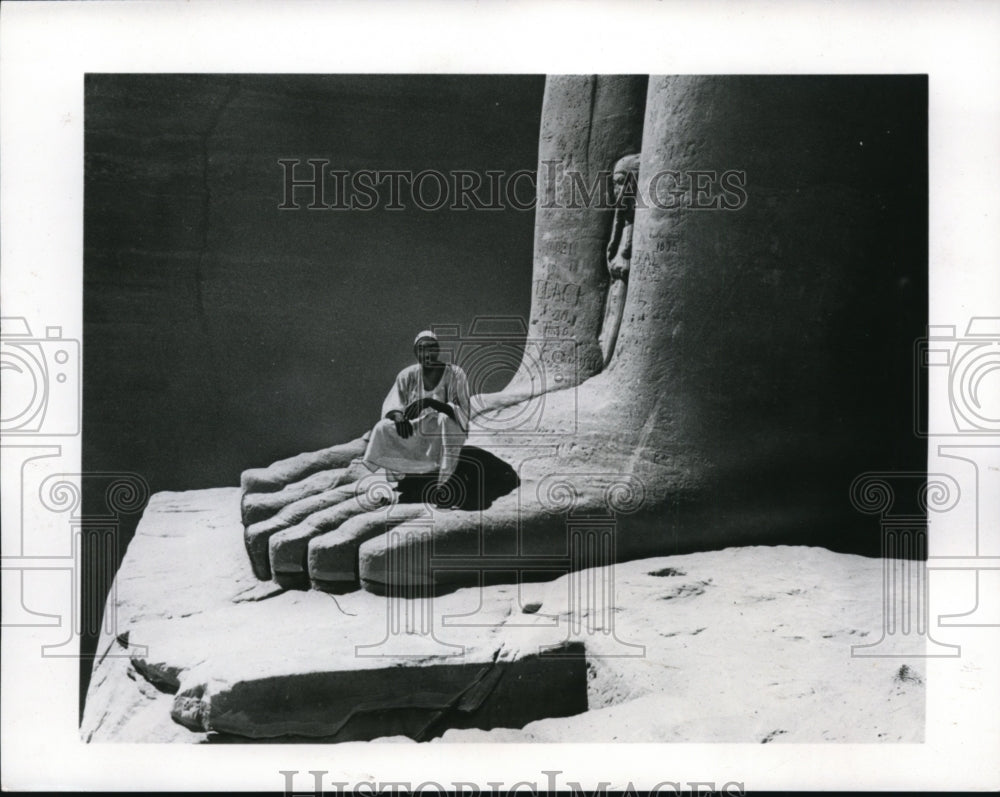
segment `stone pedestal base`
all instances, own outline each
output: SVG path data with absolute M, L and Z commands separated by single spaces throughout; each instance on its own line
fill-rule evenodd
M 923 661 L 851 657 L 852 646 L 876 639 L 883 624 L 883 562 L 804 546 L 744 547 L 578 569 L 539 583 L 526 569 L 521 580 L 433 595 L 430 590 L 379 595 L 355 587 L 344 594 L 283 590 L 254 576 L 244 550 L 237 488 L 158 494 L 152 498 L 116 577 L 116 627 L 101 640 L 80 732 L 86 741 L 157 742 L 326 742 L 383 738 L 456 741 L 707 742 L 922 741 L 924 704 Z

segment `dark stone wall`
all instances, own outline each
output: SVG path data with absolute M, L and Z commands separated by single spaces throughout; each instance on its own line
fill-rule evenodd
M 380 403 L 397 370 L 411 360 L 412 335 L 432 323 L 470 324 L 477 315 L 528 315 L 534 212 L 369 211 L 363 212 L 307 210 L 308 192 L 296 193 L 302 210 L 279 210 L 284 188 L 279 158 L 330 158 L 330 169 L 535 169 L 543 78 L 527 76 L 335 76 L 90 75 L 86 86 L 85 297 L 85 469 L 135 469 L 157 490 L 236 485 L 242 469 L 356 437 L 377 419 Z

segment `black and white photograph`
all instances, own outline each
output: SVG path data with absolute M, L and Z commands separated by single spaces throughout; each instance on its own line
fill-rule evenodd
M 872 656 L 907 634 L 882 637 L 883 546 L 903 579 L 927 550 L 919 523 L 886 541 L 871 510 L 890 480 L 916 516 L 927 456 L 909 407 L 913 345 L 926 326 L 926 78 L 922 76 L 368 75 L 91 75 L 85 85 L 83 472 L 135 472 L 120 483 L 151 494 L 118 571 L 113 620 L 95 648 L 130 654 L 103 659 L 92 672 L 81 731 L 88 741 L 351 741 L 384 737 L 571 741 L 921 741 L 925 687 L 918 667 Z M 745 651 L 738 679 L 725 650 Z
M 229 766 L 244 770 L 231 781 L 288 794 L 397 788 L 554 791 L 634 788 L 740 794 L 760 788 L 996 786 L 995 665 L 1000 625 L 1000 519 L 994 502 L 1000 463 L 1000 314 L 996 275 L 997 236 L 996 57 L 968 48 L 988 82 L 942 111 L 938 58 L 760 63 L 719 53 L 714 63 L 688 41 L 683 56 L 614 57 L 561 43 L 573 58 L 477 59 L 473 28 L 448 59 L 425 40 L 408 56 L 301 55 L 287 38 L 260 53 L 207 13 L 205 4 L 123 3 L 128 17 L 165 26 L 145 55 L 137 37 L 112 58 L 89 42 L 48 97 L 49 114 L 21 111 L 30 94 L 9 90 L 3 144 L 4 693 L 3 745 L 33 721 L 28 696 L 59 680 L 58 737 L 74 762 L 109 762 L 138 751 L 120 778 L 88 770 L 26 774 L 34 752 L 18 760 L 16 785 L 219 788 Z M 690 4 L 657 3 L 643 31 L 638 10 L 581 15 L 581 41 L 668 41 L 671 16 L 695 30 Z M 303 3 L 298 23 L 263 5 L 279 29 L 326 35 L 324 47 L 366 23 Z M 959 736 L 976 740 L 957 781 L 939 759 Z M 6 19 L 33 34 L 43 15 L 15 2 Z M 39 57 L 13 47 L 5 89 Z M 1000 33 L 1000 15 L 959 3 L 972 20 Z M 64 143 L 43 158 L 32 124 Z M 872 30 L 886 30 L 898 6 L 879 3 Z M 186 20 L 190 51 L 165 53 Z M 63 167 L 66 187 L 43 185 Z

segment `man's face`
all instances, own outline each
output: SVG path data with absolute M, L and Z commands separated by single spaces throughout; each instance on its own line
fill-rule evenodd
M 417 360 L 420 364 L 429 364 L 437 362 L 440 350 L 438 342 L 429 338 L 424 338 L 416 343 L 414 349 Z

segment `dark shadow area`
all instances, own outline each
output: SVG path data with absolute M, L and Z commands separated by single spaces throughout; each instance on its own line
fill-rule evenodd
M 551 582 L 574 571 L 566 563 L 565 557 L 555 557 L 549 558 L 535 557 L 530 561 L 513 557 L 465 558 L 460 566 L 455 566 L 451 561 L 447 569 L 463 573 L 465 577 L 453 577 L 447 580 L 439 580 L 429 584 L 390 584 L 364 579 L 360 580 L 361 588 L 376 595 L 393 599 L 417 600 L 443 596 L 463 589 L 529 583 Z M 359 585 L 352 583 L 341 589 L 344 593 L 356 590 Z M 439 575 L 444 568 L 435 568 L 435 574 Z
M 488 509 L 496 499 L 512 492 L 520 484 L 519 479 L 513 467 L 495 455 L 475 446 L 464 446 L 459 455 L 459 464 L 443 491 L 443 502 L 453 508 L 468 511 L 480 511 Z M 400 503 L 434 503 L 436 475 L 409 475 L 398 482 L 397 489 L 400 495 Z
M 324 743 L 369 740 L 401 734 L 420 742 L 435 738 L 452 728 L 520 728 L 541 718 L 573 716 L 587 711 L 587 662 L 583 643 L 575 641 L 509 661 L 336 671 L 251 680 L 236 686 L 226 694 L 214 696 L 208 715 L 211 719 L 209 743 L 277 742 L 282 743 Z M 200 715 L 175 720 L 195 731 L 202 731 Z M 359 695 L 370 695 L 365 708 L 359 707 Z M 250 728 L 258 734 L 252 737 L 242 734 Z

